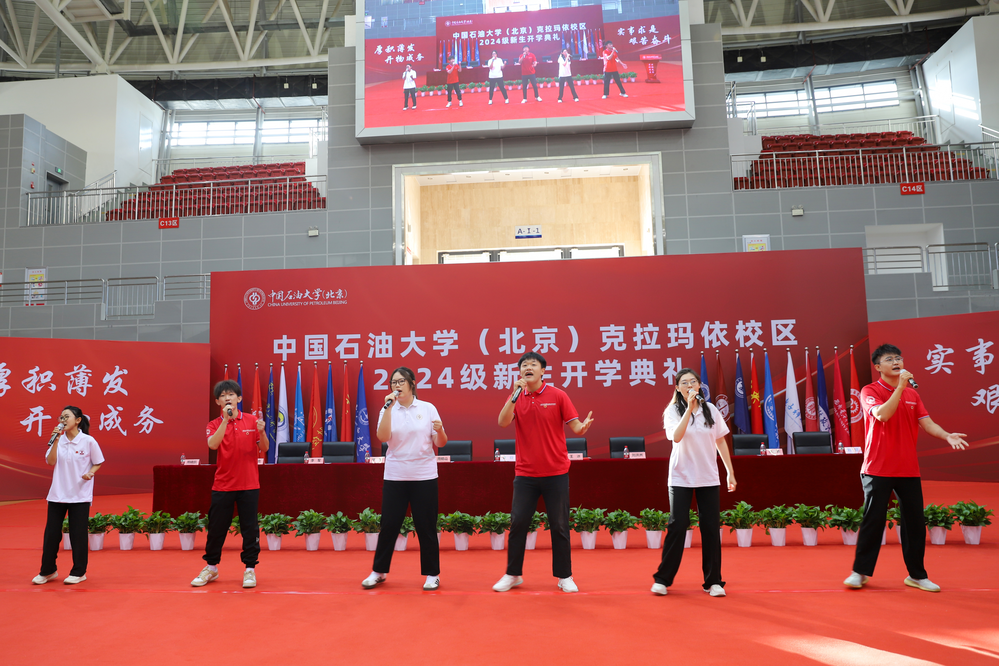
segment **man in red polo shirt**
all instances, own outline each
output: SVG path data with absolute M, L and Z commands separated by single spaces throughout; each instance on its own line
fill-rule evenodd
M 527 99 L 527 86 L 529 82 L 533 89 L 534 95 L 537 102 L 541 102 L 542 100 L 539 95 L 535 69 L 537 62 L 536 56 L 530 52 L 529 47 L 524 46 L 521 57 L 517 62 L 520 64 L 522 72 L 522 88 L 523 96 L 522 103 L 526 103 Z
M 251 414 L 240 411 L 238 407 L 241 391 L 239 384 L 231 380 L 225 380 L 216 384 L 213 392 L 216 402 L 220 407 L 220 416 L 208 424 L 206 433 L 209 448 L 217 451 L 217 463 L 208 518 L 206 551 L 203 557 L 207 564 L 191 584 L 198 588 L 218 578 L 218 565 L 235 506 L 239 517 L 243 543 L 241 558 L 246 567 L 243 578 L 243 588 L 256 587 L 255 570 L 260 550 L 257 517 L 259 491 L 257 452 L 266 452 L 269 448 L 264 421 Z
M 452 101 L 452 91 L 457 95 L 459 106 L 463 106 L 461 90 L 460 91 L 459 75 L 461 71 L 461 66 L 453 56 L 446 67 L 447 77 L 446 83 L 447 85 L 447 101 L 446 108 L 451 107 Z
M 504 592 L 523 583 L 522 572 L 528 530 L 540 497 L 544 497 L 552 541 L 553 575 L 558 578 L 558 588 L 565 592 L 577 592 L 578 588 L 572 578 L 570 549 L 568 456 L 564 428 L 567 424 L 578 437 L 584 435 L 592 423 L 592 411 L 581 423 L 577 412 L 566 394 L 558 388 L 543 381 L 547 361 L 539 354 L 529 351 L 521 357 L 518 364 L 521 376 L 514 384 L 515 389 L 502 408 L 497 422 L 503 428 L 515 423 L 516 447 L 516 462 L 506 574 L 492 587 L 495 591 Z
M 862 478 L 865 497 L 863 520 L 859 531 L 852 574 L 843 583 L 848 587 L 860 589 L 874 573 L 886 520 L 887 509 L 893 492 L 898 499 L 903 558 L 909 574 L 904 585 L 937 593 L 941 588 L 928 579 L 924 566 L 925 536 L 924 507 L 916 448 L 919 427 L 932 436 L 945 440 L 953 449 L 964 450 L 967 446 L 964 433 L 948 433 L 930 418 L 917 392 L 910 384 L 913 375 L 905 369 L 900 349 L 890 344 L 883 344 L 872 352 L 872 362 L 881 377 L 861 390 L 861 404 L 864 412 L 866 432 Z
M 609 94 L 611 81 L 614 80 L 619 90 L 621 97 L 628 98 L 621 80 L 620 73 L 625 67 L 624 63 L 620 60 L 618 52 L 611 41 L 604 42 L 604 49 L 599 57 L 603 60 L 604 80 L 603 99 L 607 98 Z

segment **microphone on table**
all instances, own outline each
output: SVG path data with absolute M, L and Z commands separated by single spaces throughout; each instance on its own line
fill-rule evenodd
M 59 423 L 57 427 L 57 432 L 53 433 L 48 442 L 49 447 L 53 446 L 56 441 L 61 433 L 65 430 L 65 424 Z
M 383 409 L 386 409 L 392 406 L 392 405 L 398 397 L 399 391 L 393 391 L 388 401 L 383 405 Z
M 909 385 L 914 389 L 918 389 L 918 385 L 911 376 L 908 380 Z
M 511 399 L 511 403 L 516 403 L 516 402 L 520 395 L 523 389 L 523 387 L 522 386 L 518 386 L 515 390 L 513 394 Z

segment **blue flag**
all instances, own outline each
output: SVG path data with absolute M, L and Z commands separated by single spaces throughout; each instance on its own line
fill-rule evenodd
M 764 429 L 769 441 L 769 448 L 779 448 L 780 444 L 778 435 L 778 431 L 775 402 L 768 356 L 765 351 L 765 364 L 764 397 L 762 407 L 764 423 Z
M 706 364 L 703 352 L 701 355 L 701 363 L 700 372 L 702 393 L 705 401 L 710 403 L 711 399 L 711 393 L 707 377 Z
M 237 366 L 237 383 L 240 388 L 240 398 L 237 404 L 237 407 L 241 412 L 243 408 L 242 393 L 241 368 L 238 363 Z
M 332 377 L 331 362 L 328 366 L 328 376 L 326 398 L 326 406 L 324 428 L 324 441 L 334 442 L 338 440 L 336 418 L 334 406 L 334 395 Z
M 358 383 L 355 413 L 355 432 L 356 462 L 364 462 L 371 454 L 370 430 L 369 426 L 368 411 L 366 407 L 366 399 L 362 364 L 359 371 L 358 378 Z
M 275 395 L 273 369 L 273 365 L 271 364 L 268 384 L 265 417 L 266 431 L 271 445 L 268 450 L 267 455 L 267 459 L 268 463 L 274 463 L 276 459 L 277 443 L 276 445 L 277 427 L 277 415 Z
M 305 442 L 305 420 L 302 390 L 301 368 L 299 364 L 297 375 L 293 432 L 291 441 L 296 442 Z
M 821 354 L 817 349 L 817 385 L 816 406 L 818 418 L 819 430 L 831 433 L 832 429 L 829 414 L 827 395 L 827 388 Z
M 742 434 L 747 434 L 751 433 L 751 426 L 746 393 L 741 365 L 741 361 L 737 351 L 736 364 L 735 395 L 735 410 L 733 418 L 736 426 Z

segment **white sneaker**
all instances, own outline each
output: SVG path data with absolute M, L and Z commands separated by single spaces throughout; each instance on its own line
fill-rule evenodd
M 523 98 L 521 104 L 526 104 L 526 98 L 524 100 Z
M 523 578 L 520 576 L 505 575 L 491 588 L 495 591 L 500 592 L 504 592 L 508 591 L 513 587 L 520 586 L 523 582 Z
M 446 109 L 447 108 L 451 107 L 452 103 L 450 102 L 449 101 L 446 105 Z
M 668 594 L 668 590 L 666 586 L 660 583 L 655 583 L 651 588 L 651 592 L 657 595 L 664 596 Z
M 577 102 L 579 101 L 579 98 L 573 98 L 575 99 L 572 101 Z
M 80 576 L 75 576 L 71 575 L 66 577 L 63 582 L 68 585 L 74 585 L 83 582 L 87 580 L 85 573 L 84 575 Z
M 715 597 L 725 597 L 726 593 L 723 587 L 716 584 L 711 586 L 709 590 L 705 590 L 710 596 Z
M 493 104 L 493 100 L 489 100 L 488 103 L 490 105 L 492 105 Z
M 463 101 L 459 100 L 459 107 L 463 107 Z
M 573 593 L 578 592 L 578 588 L 574 582 L 571 576 L 567 578 L 560 578 L 558 584 L 558 588 L 567 593 Z
M 542 100 L 542 98 L 538 97 L 536 97 L 536 101 L 539 102 L 543 101 Z
M 628 95 L 623 93 L 622 92 L 621 97 L 626 98 L 628 97 Z
M 857 589 L 862 588 L 868 581 L 870 577 L 853 572 L 842 582 L 847 587 Z
M 373 572 L 361 582 L 363 588 L 369 589 L 373 588 L 378 585 L 386 581 L 386 575 Z
M 424 591 L 425 589 L 430 591 L 438 589 L 440 585 L 440 578 L 437 576 L 427 576 L 426 582 L 423 586 Z
M 557 103 L 563 103 L 563 100 L 558 98 Z
M 409 109 L 407 108 L 409 107 L 404 107 L 403 109 L 404 111 Z
M 607 95 L 603 95 L 602 98 L 603 99 L 607 99 Z
M 200 587 L 206 585 L 206 584 L 215 580 L 220 576 L 217 570 L 213 572 L 208 566 L 205 566 L 195 579 L 191 580 L 191 585 L 195 587 Z
M 255 572 L 248 570 L 244 572 L 243 579 L 242 588 L 256 588 L 256 583 Z
M 938 592 L 941 590 L 940 586 L 927 579 L 915 579 L 910 576 L 903 580 L 905 585 L 929 592 Z
M 509 104 L 509 99 L 507 99 L 509 98 L 505 99 L 505 104 Z
M 31 582 L 36 585 L 42 585 L 57 578 L 57 571 L 49 575 L 44 576 L 40 574 L 34 577 Z

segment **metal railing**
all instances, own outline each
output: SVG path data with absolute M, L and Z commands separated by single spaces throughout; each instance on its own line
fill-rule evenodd
M 817 187 L 979 179 L 996 179 L 999 175 L 999 142 L 937 146 L 925 145 L 915 146 L 828 150 L 764 152 L 759 155 L 732 155 L 732 167 L 735 189 L 775 189 L 805 187 Z
M 49 225 L 81 224 L 117 220 L 153 219 L 167 217 L 211 216 L 322 209 L 326 206 L 326 176 L 287 176 L 190 183 L 162 184 L 116 188 L 102 188 L 56 192 L 28 192 L 27 226 Z
M 922 137 L 929 142 L 935 142 L 939 136 L 940 120 L 939 115 L 928 115 L 908 118 L 822 124 L 818 134 L 823 135 L 886 132 L 911 131 L 914 135 Z M 811 133 L 808 126 L 790 126 L 771 128 L 767 127 L 760 130 L 767 136 L 778 136 Z
M 925 272 L 924 249 L 919 246 L 897 246 L 893 247 L 883 247 L 865 248 L 864 253 L 866 274 L 874 274 L 918 273 Z
M 934 290 L 945 290 L 949 288 L 967 288 L 992 287 L 994 263 L 989 243 L 981 242 L 979 243 L 942 244 L 928 245 L 926 249 L 927 264 L 933 279 Z
M 166 276 L 160 282 L 159 295 L 157 300 L 165 301 L 169 300 L 210 299 L 210 274 L 195 274 L 190 275 Z
M 980 124 L 979 127 L 982 131 L 983 139 L 987 141 L 999 141 L 999 131 L 990 128 L 986 126 Z
M 150 317 L 154 316 L 156 299 L 159 289 L 159 279 L 155 277 L 142 277 L 138 278 L 114 278 L 105 280 L 105 291 L 102 303 L 102 319 Z

